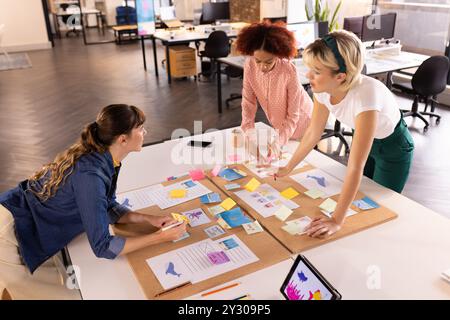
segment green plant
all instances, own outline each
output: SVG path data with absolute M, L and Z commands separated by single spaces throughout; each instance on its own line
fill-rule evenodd
M 329 32 L 333 31 L 339 28 L 339 25 L 337 19 L 337 14 L 340 9 L 343 0 L 340 0 L 333 13 L 330 21 L 329 18 L 331 12 L 327 1 L 324 8 L 321 0 L 315 0 L 313 11 L 311 15 L 310 15 L 307 4 L 305 4 L 305 9 L 308 20 L 313 20 L 317 22 L 324 21 L 328 21 L 328 26 Z

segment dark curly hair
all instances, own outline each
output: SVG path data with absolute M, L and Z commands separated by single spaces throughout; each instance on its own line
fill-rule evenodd
M 242 29 L 238 36 L 236 43 L 236 47 L 238 51 L 245 55 L 253 55 L 254 51 L 259 50 L 263 50 L 272 54 L 280 58 L 290 58 L 295 57 L 297 53 L 295 36 L 292 32 L 286 29 L 285 23 L 281 22 L 271 23 L 266 21 L 261 23 L 254 23 Z

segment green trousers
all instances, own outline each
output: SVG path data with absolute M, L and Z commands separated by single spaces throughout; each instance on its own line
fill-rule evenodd
M 383 139 L 374 139 L 372 147 L 364 169 L 364 175 L 378 183 L 386 187 L 399 193 L 402 191 L 407 180 L 413 156 L 414 143 L 406 124 L 402 117 L 391 135 Z

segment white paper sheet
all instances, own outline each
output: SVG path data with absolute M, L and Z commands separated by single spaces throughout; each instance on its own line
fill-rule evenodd
M 156 276 L 164 289 L 166 290 L 189 281 L 195 283 L 208 279 L 251 263 L 258 261 L 259 259 L 236 235 L 231 235 L 214 241 L 210 239 L 203 240 L 187 246 L 174 250 L 146 260 L 147 263 Z M 207 257 L 207 253 L 224 251 L 231 261 L 218 265 L 213 265 Z M 220 244 L 229 239 L 234 240 L 239 246 L 226 250 Z
M 121 193 L 116 195 L 116 201 L 126 206 L 132 210 L 137 210 L 155 205 L 155 204 L 150 196 L 150 194 L 156 190 L 163 188 L 162 184 L 154 185 L 131 191 Z
M 297 182 L 306 188 L 307 190 L 314 189 L 322 191 L 325 194 L 324 197 L 330 197 L 340 193 L 342 188 L 342 182 L 336 178 L 330 175 L 319 169 L 313 169 L 308 171 L 300 173 L 290 176 L 290 178 Z
M 148 195 L 153 202 L 158 205 L 161 209 L 165 209 L 194 199 L 206 194 L 213 192 L 207 188 L 202 184 L 198 181 L 193 181 L 195 184 L 195 186 L 187 188 L 183 183 L 187 181 L 191 181 L 191 179 L 187 179 L 168 186 L 163 187 L 152 191 Z M 179 189 L 186 189 L 187 191 L 186 197 L 182 198 L 170 198 L 169 194 L 171 190 L 176 190 Z
M 267 217 L 274 215 L 282 205 L 284 205 L 292 210 L 300 207 L 298 204 L 281 196 L 280 192 L 268 184 L 262 184 L 254 192 L 250 192 L 246 190 L 241 190 L 234 193 L 244 201 L 262 216 Z

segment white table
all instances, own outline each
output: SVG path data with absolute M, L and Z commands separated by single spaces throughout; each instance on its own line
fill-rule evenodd
M 398 213 L 398 218 L 389 222 L 304 252 L 303 253 L 315 266 L 341 293 L 344 299 L 450 299 L 450 285 L 440 278 L 440 273 L 450 267 L 450 220 L 403 196 L 381 186 L 367 178 L 363 177 L 360 190 L 379 203 Z M 126 259 L 122 256 L 113 261 L 95 258 L 84 233 L 69 244 L 68 249 L 72 263 L 81 268 L 81 292 L 84 299 L 144 299 L 145 297 Z M 118 192 L 160 182 L 168 176 L 181 174 L 193 167 L 200 167 L 200 164 L 172 164 L 169 157 L 173 149 L 178 147 L 185 151 L 193 150 L 185 145 L 191 137 L 145 147 L 142 152 L 130 154 L 124 161 L 118 184 Z M 249 294 L 254 298 L 263 299 L 280 299 L 279 288 L 293 261 L 287 260 L 281 263 L 235 280 L 243 283 L 229 291 L 206 298 L 221 299 L 232 299 L 240 295 Z M 347 169 L 343 165 L 314 150 L 305 160 L 342 180 Z M 213 147 L 205 149 L 195 148 L 200 155 L 220 148 L 224 146 L 216 142 Z M 220 137 L 223 131 L 203 135 L 206 140 Z M 298 143 L 290 142 L 289 148 L 292 152 Z M 234 153 L 230 149 L 227 143 L 227 152 Z M 267 127 L 263 124 L 258 123 L 258 127 Z M 210 168 L 213 164 L 209 164 L 205 167 Z

